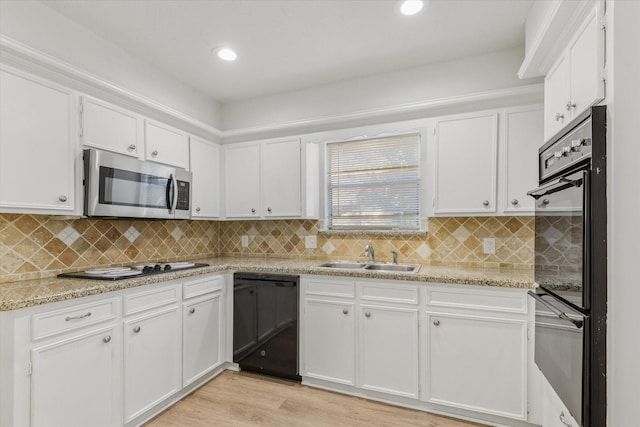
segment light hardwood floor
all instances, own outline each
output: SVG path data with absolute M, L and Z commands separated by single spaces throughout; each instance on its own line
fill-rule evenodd
M 225 371 L 195 392 L 147 423 L 145 427 L 253 426 L 386 426 L 471 427 L 480 425 L 409 409 L 401 408 L 381 403 L 304 386 L 299 383 L 245 372 Z

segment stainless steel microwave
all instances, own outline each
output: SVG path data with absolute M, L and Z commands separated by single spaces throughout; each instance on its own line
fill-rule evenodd
M 88 217 L 112 217 L 158 219 L 190 219 L 192 173 L 183 169 L 141 160 L 122 155 L 87 148 L 83 153 L 84 169 L 84 215 Z

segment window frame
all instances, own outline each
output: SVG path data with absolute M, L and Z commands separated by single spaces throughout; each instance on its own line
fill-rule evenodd
M 393 132 L 386 132 L 368 135 L 362 135 L 346 138 L 337 138 L 325 141 L 321 143 L 323 152 L 321 157 L 322 161 L 320 186 L 322 186 L 322 194 L 321 221 L 319 225 L 319 230 L 326 233 L 345 234 L 353 233 L 358 234 L 366 233 L 377 234 L 412 234 L 426 232 L 426 223 L 424 215 L 425 212 L 426 188 L 427 181 L 425 168 L 427 147 L 426 128 L 421 127 Z M 418 138 L 418 177 L 419 181 L 418 194 L 418 223 L 416 228 L 362 228 L 358 227 L 350 228 L 337 228 L 339 229 L 328 228 L 331 221 L 329 217 L 330 210 L 329 205 L 329 184 L 328 180 L 329 168 L 329 152 L 328 148 L 330 144 L 339 143 L 358 142 L 370 140 L 408 136 L 415 134 Z

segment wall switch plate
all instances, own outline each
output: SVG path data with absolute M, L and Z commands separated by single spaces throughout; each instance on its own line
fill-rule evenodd
M 305 248 L 308 249 L 313 249 L 317 248 L 317 236 L 313 235 L 309 235 L 311 236 L 305 236 L 305 240 L 304 238 L 305 244 Z
M 487 254 L 495 254 L 495 238 L 486 238 L 485 237 L 483 247 L 484 245 L 484 253 Z
M 249 243 L 247 235 L 243 235 L 242 237 L 241 235 L 241 245 L 243 248 L 247 248 Z

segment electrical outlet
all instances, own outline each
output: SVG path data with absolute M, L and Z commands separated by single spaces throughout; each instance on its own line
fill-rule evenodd
M 485 238 L 484 241 L 484 253 L 487 254 L 495 254 L 495 238 Z
M 317 248 L 317 237 L 314 235 L 308 235 L 310 236 L 305 236 L 304 243 L 305 241 L 305 248 L 308 249 L 313 249 Z
M 241 235 L 241 244 L 243 248 L 247 248 L 249 243 L 248 237 L 247 235 L 243 235 L 242 237 Z

